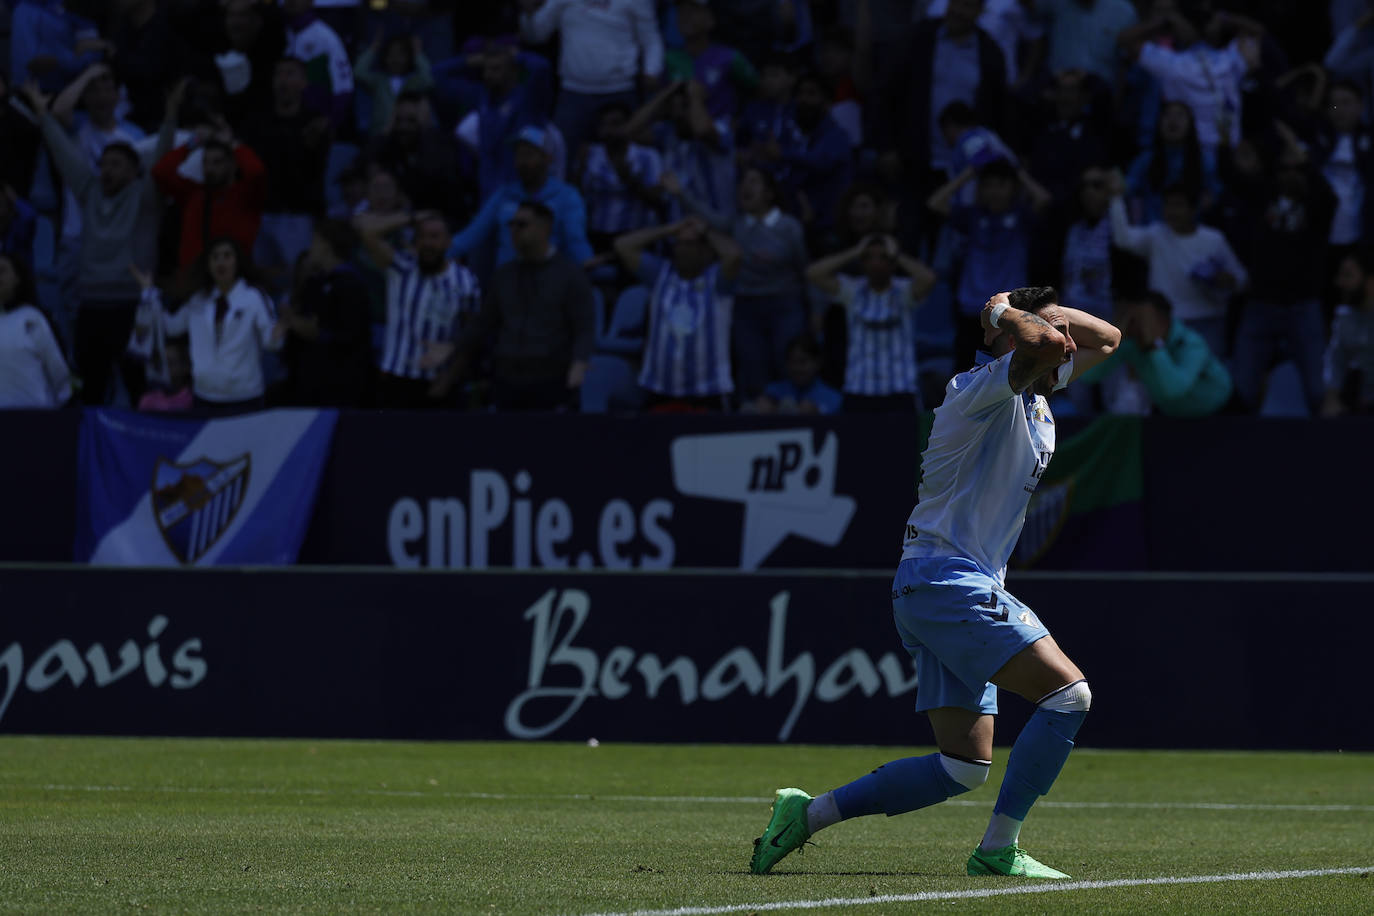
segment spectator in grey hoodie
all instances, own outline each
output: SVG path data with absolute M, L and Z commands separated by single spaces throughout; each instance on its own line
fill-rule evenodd
M 143 170 L 137 152 L 128 143 L 116 142 L 106 146 L 94 171 L 87 155 L 48 111 L 47 100 L 32 84 L 22 90 L 25 100 L 39 116 L 43 139 L 63 179 L 81 207 L 82 229 L 78 284 L 79 301 L 73 343 L 74 364 L 82 385 L 81 400 L 88 405 L 104 405 L 110 395 L 110 365 L 120 361 L 130 399 L 136 402 L 140 386 L 135 368 L 122 362 L 142 290 L 129 273 L 129 263 L 150 274 L 155 268 L 158 223 L 162 201 L 151 176 Z M 155 156 L 160 157 L 172 147 L 176 114 L 187 88 L 184 80 L 170 92 Z
M 731 332 L 739 391 L 747 398 L 757 397 L 769 382 L 786 374 L 788 342 L 807 329 L 804 274 L 809 260 L 800 221 L 778 208 L 779 190 L 773 177 L 758 167 L 746 168 L 737 187 L 737 211 L 733 221 L 681 186 L 681 181 L 673 173 L 664 173 L 664 188 L 690 212 L 703 216 L 714 229 L 730 233 L 742 252 Z

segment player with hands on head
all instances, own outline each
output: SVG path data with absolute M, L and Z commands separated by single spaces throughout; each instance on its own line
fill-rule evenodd
M 1006 565 L 1022 529 L 1028 504 L 1054 452 L 1056 427 L 1045 396 L 1110 356 L 1121 342 L 1120 331 L 1100 318 L 1061 305 L 1053 288 L 1021 288 L 989 298 L 979 317 L 989 353 L 979 353 L 978 365 L 951 378 L 924 451 L 918 501 L 906 525 L 902 559 L 892 585 L 893 616 L 904 647 L 915 661 L 918 680 L 916 710 L 929 715 L 939 752 L 891 761 L 867 775 L 813 798 L 798 788 L 778 789 L 769 825 L 755 843 L 750 870 L 761 875 L 820 830 L 848 818 L 881 813 L 891 816 L 936 804 L 985 783 L 991 763 L 998 686 L 1034 702 L 1036 710 L 1015 741 L 987 831 L 967 862 L 967 874 L 1049 878 L 1069 877 L 1033 859 L 1019 847 L 1019 829 L 1037 798 L 1048 793 L 1064 764 L 1090 705 L 1091 693 L 1082 671 L 1068 658 L 1033 611 L 1004 588 Z

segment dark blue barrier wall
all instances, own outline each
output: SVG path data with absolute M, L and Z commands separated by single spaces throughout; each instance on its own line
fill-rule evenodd
M 534 566 L 890 569 L 896 560 L 902 528 L 914 498 L 919 437 L 915 422 L 871 415 L 802 421 L 735 417 L 655 417 L 511 416 L 354 411 L 342 413 L 301 559 L 304 563 L 420 566 Z M 1364 485 L 1374 434 L 1374 418 L 1317 421 L 1225 417 L 1193 421 L 1149 419 L 1135 438 L 1116 436 L 1116 449 L 1078 449 L 1096 466 L 1134 465 L 1134 503 L 1080 515 L 1086 488 L 1041 488 L 1062 498 L 1032 515 L 1022 546 L 1036 569 L 1101 569 L 1359 571 L 1371 569 L 1368 519 L 1374 516 L 1374 488 Z M 0 561 L 65 561 L 73 557 L 77 410 L 48 413 L 0 412 Z M 1076 424 L 1065 423 L 1049 479 L 1067 465 Z M 1141 460 L 1130 462 L 1118 447 L 1128 440 Z
M 914 744 L 931 741 L 926 722 L 913 714 L 914 674 L 891 628 L 888 576 L 333 572 L 323 570 L 170 572 L 166 571 L 0 568 L 0 729 L 7 732 L 467 739 L 517 738 Z M 1094 710 L 1080 737 L 1086 746 L 1374 749 L 1366 717 L 1349 711 L 1366 692 L 1362 665 L 1374 621 L 1353 597 L 1368 588 L 1374 577 L 1272 578 L 1250 583 L 1237 577 L 1053 577 L 1040 573 L 1012 579 L 1010 586 L 1036 609 L 1094 685 Z M 1028 704 L 1005 696 L 1001 737 L 1014 735 Z

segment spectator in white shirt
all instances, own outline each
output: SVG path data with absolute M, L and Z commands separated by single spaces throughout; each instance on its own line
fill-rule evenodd
M 564 139 L 570 158 L 576 160 L 602 106 L 615 100 L 636 106 L 636 77 L 641 74 L 646 84 L 656 83 L 664 68 L 664 50 L 652 0 L 600 0 L 594 4 L 577 0 L 519 0 L 522 36 L 536 44 L 547 41 L 556 30 L 560 35 L 560 92 L 553 120 Z
M 1158 81 L 1164 101 L 1182 101 L 1193 110 L 1199 141 L 1206 150 L 1215 150 L 1225 137 L 1232 147 L 1241 140 L 1241 82 L 1260 62 L 1260 40 L 1264 28 L 1253 20 L 1231 13 L 1217 13 L 1208 24 L 1205 41 L 1199 40 L 1197 30 L 1178 12 L 1172 11 L 1122 31 L 1119 39 L 1140 66 Z M 1163 30 L 1172 34 L 1171 47 L 1153 39 Z
M 1249 275 L 1219 230 L 1197 223 L 1198 199 L 1195 192 L 1181 185 L 1168 186 L 1162 193 L 1162 219 L 1139 227 L 1129 224 L 1123 199 L 1124 181 L 1118 171 L 1111 177 L 1112 200 L 1109 209 L 1113 242 L 1117 246 L 1145 258 L 1148 263 L 1148 287 L 1165 295 L 1173 305 L 1173 315 L 1202 335 L 1213 352 L 1223 356 L 1228 352 L 1226 329 L 1226 306 L 1231 295 L 1247 286 Z
M 177 312 L 162 315 L 163 329 L 168 336 L 189 335 L 194 403 L 197 409 L 218 413 L 233 414 L 259 409 L 264 405 L 265 380 L 262 365 L 262 351 L 280 349 L 286 335 L 286 327 L 278 321 L 272 301 L 264 291 L 248 282 L 249 263 L 234 240 L 222 237 L 209 243 L 197 264 L 196 290 Z M 143 289 L 144 300 L 161 308 L 161 296 L 148 273 L 132 270 Z
M 55 408 L 65 403 L 71 396 L 70 374 L 47 319 L 32 303 L 35 299 L 32 277 L 24 263 L 10 254 L 0 254 L 0 409 L 17 408 Z

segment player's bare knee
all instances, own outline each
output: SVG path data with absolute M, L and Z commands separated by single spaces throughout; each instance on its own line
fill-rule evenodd
M 1080 679 L 1059 688 L 1040 698 L 1036 703 L 1039 708 L 1061 712 L 1087 712 L 1091 705 L 1092 694 L 1086 679 Z

